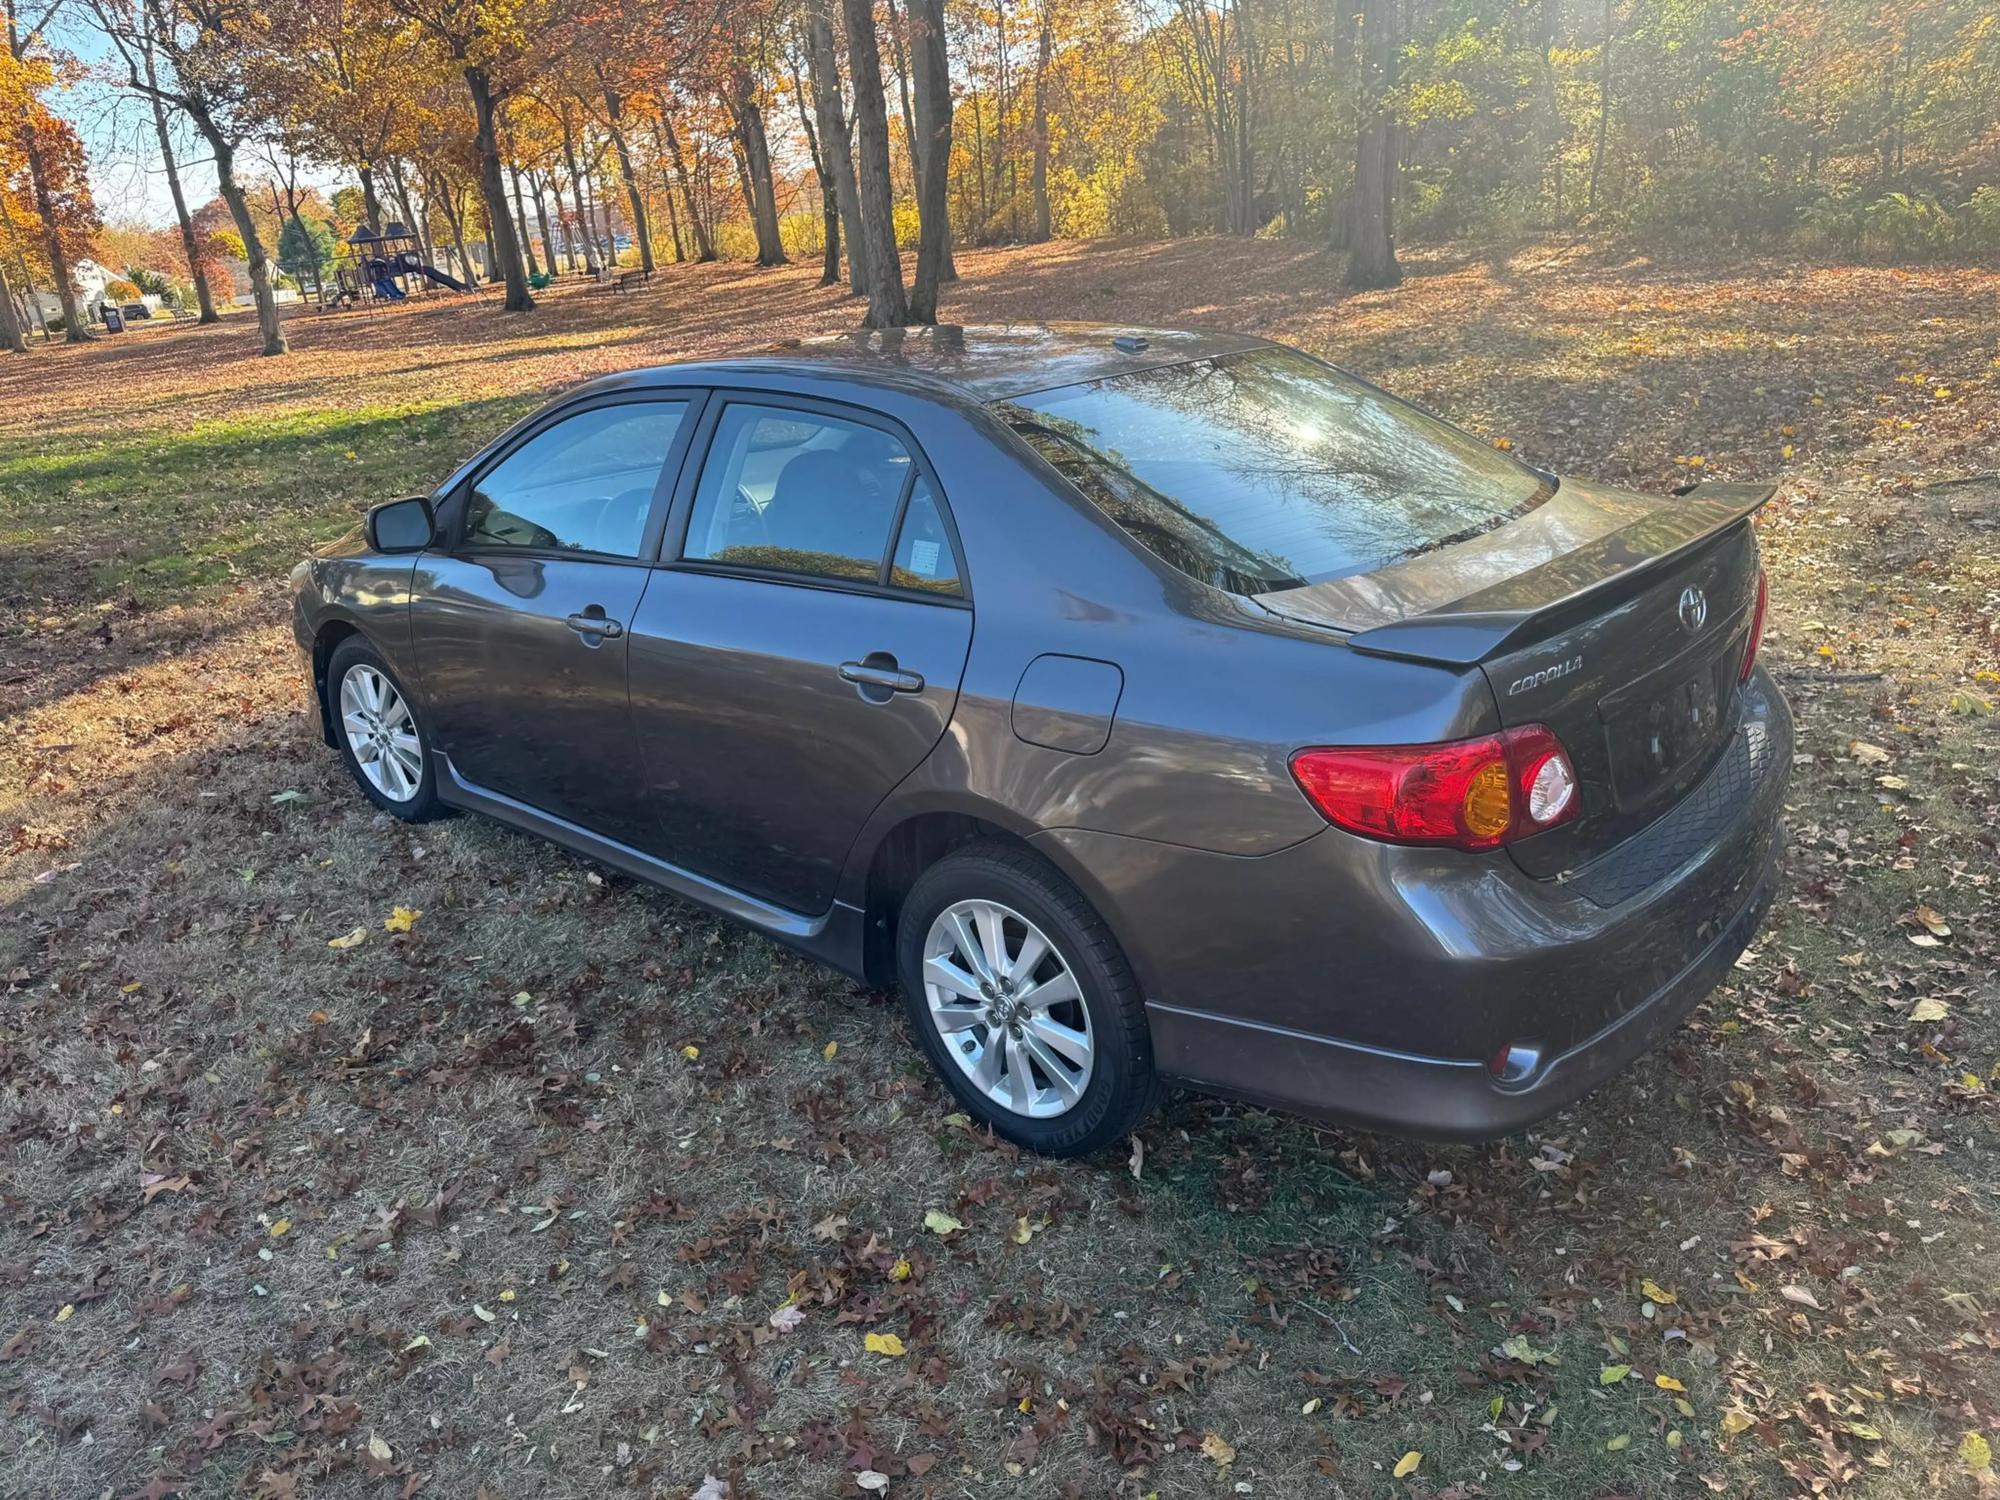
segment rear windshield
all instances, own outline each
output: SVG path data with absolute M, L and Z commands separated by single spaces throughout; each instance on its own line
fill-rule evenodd
M 1182 572 L 1232 592 L 1255 595 L 1360 573 L 1485 532 L 1543 502 L 1554 484 L 1479 439 L 1301 353 L 1273 346 L 1015 397 L 996 408 L 1024 439 L 1136 541 Z

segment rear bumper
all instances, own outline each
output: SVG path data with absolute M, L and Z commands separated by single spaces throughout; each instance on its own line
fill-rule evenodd
M 1774 900 L 1783 835 L 1778 822 L 1793 749 L 1790 712 L 1761 671 L 1744 692 L 1736 739 L 1701 784 L 1643 834 L 1564 881 L 1532 880 L 1507 859 L 1373 844 L 1332 830 L 1262 859 L 1231 858 L 1076 832 L 1040 836 L 1060 845 L 1121 937 L 1148 996 L 1156 1064 L 1163 1073 L 1198 1088 L 1370 1128 L 1439 1139 L 1485 1139 L 1513 1132 L 1573 1102 L 1666 1038 L 1728 972 Z M 1532 1049 L 1534 1062 L 1514 1081 L 1500 1081 L 1486 1063 L 1509 1044 Z

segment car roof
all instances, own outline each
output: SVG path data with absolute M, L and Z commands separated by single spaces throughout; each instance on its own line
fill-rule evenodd
M 1079 322 L 1040 322 L 993 325 L 940 325 L 878 330 L 780 342 L 737 355 L 656 366 L 607 379 L 606 385 L 666 384 L 723 379 L 732 373 L 795 374 L 822 379 L 848 377 L 871 383 L 916 386 L 981 403 L 1264 346 L 1267 341 L 1246 335 Z

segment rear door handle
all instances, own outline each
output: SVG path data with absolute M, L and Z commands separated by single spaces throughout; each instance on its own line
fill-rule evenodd
M 839 666 L 839 675 L 843 680 L 860 686 L 889 692 L 918 693 L 924 689 L 925 681 L 921 674 L 902 670 L 895 666 L 878 664 L 880 658 L 872 657 L 866 661 L 847 661 Z
M 607 618 L 601 613 L 585 612 L 568 616 L 566 622 L 569 628 L 581 636 L 598 639 L 616 639 L 625 632 L 621 623 Z

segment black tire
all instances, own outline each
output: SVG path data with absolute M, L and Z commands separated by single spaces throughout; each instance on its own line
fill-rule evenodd
M 326 708 L 328 722 L 344 763 L 365 796 L 380 809 L 404 821 L 416 823 L 435 819 L 448 811 L 436 795 L 436 776 L 429 735 L 418 706 L 378 652 L 361 636 L 350 636 L 336 647 L 327 666 Z M 407 707 L 419 746 L 420 772 L 413 791 L 404 798 L 390 795 L 374 783 L 358 757 L 342 712 L 342 685 L 357 668 L 374 672 L 390 686 Z
M 938 1075 L 975 1120 L 1022 1147 L 1054 1157 L 1080 1156 L 1107 1148 L 1123 1140 L 1156 1106 L 1161 1088 L 1153 1066 L 1150 1034 L 1139 986 L 1111 931 L 1086 900 L 1057 870 L 1031 851 L 1006 843 L 980 842 L 959 849 L 921 874 L 904 901 L 898 923 L 897 968 L 910 1027 Z M 1090 1074 L 1079 1098 L 1062 1113 L 1039 1119 L 996 1103 L 966 1073 L 933 1020 L 923 975 L 926 941 L 938 917 L 959 901 L 991 901 L 1032 922 L 1052 944 L 1074 977 L 1088 1020 L 1093 1053 Z

